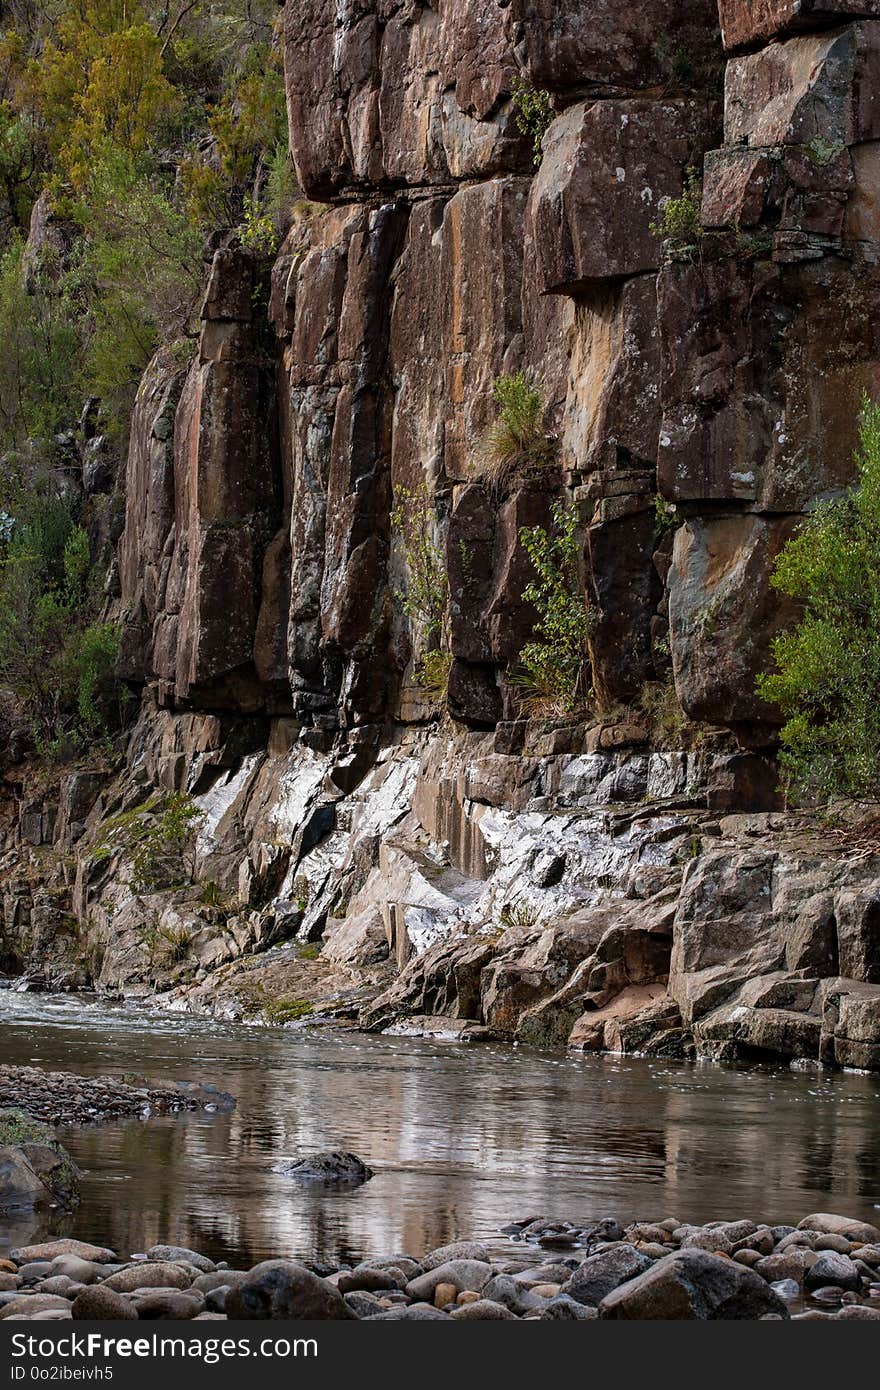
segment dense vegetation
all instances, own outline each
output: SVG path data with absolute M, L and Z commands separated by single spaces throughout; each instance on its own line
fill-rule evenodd
M 819 505 L 781 553 L 772 580 L 778 590 L 804 603 L 804 614 L 795 628 L 774 642 L 775 670 L 760 679 L 759 688 L 764 698 L 779 705 L 787 720 L 782 730 L 782 762 L 796 796 L 808 799 L 851 798 L 877 800 L 880 795 L 880 406 L 865 399 L 862 411 L 857 485 L 840 498 Z
M 0 679 L 36 742 L 50 746 L 115 726 L 121 705 L 110 674 L 118 635 L 102 619 L 105 598 L 91 576 L 94 507 L 77 483 L 75 457 L 87 437 L 76 429 L 85 401 L 94 400 L 89 434 L 99 433 L 116 458 L 121 457 L 136 384 L 160 340 L 185 362 L 196 339 L 198 305 L 212 237 L 233 229 L 258 254 L 271 254 L 297 192 L 286 143 L 281 44 L 274 0 L 174 0 L 165 7 L 142 0 L 15 0 L 0 7 L 0 330 L 4 368 L 0 378 Z

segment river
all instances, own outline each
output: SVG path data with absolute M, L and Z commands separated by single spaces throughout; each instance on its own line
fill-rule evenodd
M 611 1214 L 621 1219 L 674 1217 L 695 1222 L 738 1217 L 793 1223 L 809 1212 L 829 1209 L 876 1222 L 880 1203 L 880 1089 L 874 1076 L 727 1067 L 632 1058 L 576 1057 L 491 1045 L 463 1046 L 353 1033 L 314 1033 L 222 1023 L 80 999 L 0 991 L 0 1054 L 4 1061 L 97 1075 L 133 1072 L 158 1080 L 210 1080 L 238 1097 L 236 1111 L 140 1119 L 60 1132 L 85 1174 L 82 1203 L 72 1217 L 0 1217 L 0 1251 L 33 1237 L 62 1232 L 131 1253 L 157 1242 L 187 1245 L 242 1268 L 268 1257 L 346 1260 L 395 1251 L 421 1252 L 455 1238 L 474 1237 L 510 1251 L 498 1227 L 531 1214 L 582 1220 Z M 308 1190 L 271 1171 L 274 1162 L 333 1147 L 352 1149 L 374 1168 L 377 1176 L 357 1190 L 334 1192 Z

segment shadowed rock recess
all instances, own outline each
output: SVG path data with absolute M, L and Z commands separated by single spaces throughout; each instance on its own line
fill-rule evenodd
M 286 82 L 291 149 L 304 198 L 270 272 L 230 241 L 213 255 L 197 358 L 186 372 L 165 349 L 150 363 L 134 407 L 118 553 L 121 672 L 142 702 L 119 773 L 72 772 L 55 793 L 6 803 L 0 967 L 55 983 L 159 998 L 170 1006 L 301 1026 L 324 1018 L 464 1040 L 494 1036 L 552 1046 L 724 1059 L 781 1058 L 880 1070 L 880 862 L 874 852 L 851 853 L 781 804 L 775 758 L 777 715 L 755 692 L 772 639 L 794 615 L 768 586 L 773 561 L 808 507 L 853 481 L 859 395 L 880 392 L 880 0 L 553 0 L 294 1 L 287 6 Z M 538 615 L 523 596 L 533 574 L 520 528 L 547 524 L 557 497 L 576 505 L 584 537 L 582 579 L 596 616 L 589 638 L 594 708 L 589 720 L 526 717 L 513 676 Z M 537 376 L 559 456 L 544 471 L 490 490 L 478 479 L 499 376 L 524 370 Z M 406 546 L 391 517 L 399 506 L 414 516 L 445 571 L 448 687 L 442 696 L 417 678 L 430 638 L 408 611 Z M 190 885 L 136 884 L 131 862 L 173 791 L 190 795 L 199 814 Z M 681 197 L 691 169 L 703 175 L 702 233 L 677 250 L 653 231 L 667 199 Z M 522 81 L 548 93 L 553 109 L 538 168 L 513 95 Z M 677 1255 L 668 1275 L 671 1299 L 688 1270 Z

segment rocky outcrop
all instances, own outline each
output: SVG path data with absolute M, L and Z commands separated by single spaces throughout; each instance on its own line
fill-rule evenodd
M 38 1207 L 54 1207 L 68 1212 L 79 1203 L 79 1171 L 49 1125 L 36 1121 L 21 1109 L 0 1109 L 0 1212 L 7 1213 Z
M 305 196 L 271 267 L 226 241 L 213 254 L 196 357 L 187 369 L 163 348 L 144 375 L 132 421 L 118 562 L 121 672 L 142 699 L 123 768 L 32 796 L 10 786 L 0 965 L 128 994 L 160 991 L 167 1004 L 287 1022 L 343 1017 L 371 1027 L 417 1027 L 589 1048 L 878 1066 L 874 843 L 857 853 L 782 812 L 774 761 L 778 713 L 755 693 L 773 639 L 796 615 L 769 586 L 774 561 L 807 509 L 851 483 L 859 394 L 880 388 L 879 11 L 877 4 L 654 0 L 638 5 L 415 1 L 400 7 L 298 0 L 287 7 L 286 80 L 291 149 Z M 536 631 L 522 528 L 546 525 L 557 498 L 577 507 L 594 701 L 587 719 L 523 705 L 517 659 Z M 493 486 L 483 476 L 498 377 L 529 372 L 541 390 L 547 461 Z M 134 867 L 173 793 L 190 797 L 195 837 L 182 882 L 143 884 Z M 440 617 L 419 611 L 404 517 L 429 556 Z M 538 93 L 547 129 L 523 122 L 522 84 Z M 663 238 L 670 203 L 685 233 Z

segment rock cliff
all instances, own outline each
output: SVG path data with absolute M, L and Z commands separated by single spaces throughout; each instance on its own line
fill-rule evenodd
M 208 279 L 197 359 L 186 369 L 160 351 L 143 379 L 133 415 L 118 555 L 123 675 L 142 699 L 123 770 L 103 782 L 82 773 L 10 812 L 1 950 L 10 968 L 42 966 L 125 993 L 163 989 L 173 1005 L 241 1013 L 285 1000 L 378 1026 L 493 1033 L 542 1043 L 728 1057 L 775 1055 L 880 1069 L 880 862 L 870 847 L 852 853 L 780 806 L 774 762 L 775 713 L 755 693 L 772 638 L 793 616 L 768 586 L 773 560 L 807 508 L 851 482 L 859 394 L 880 391 L 880 0 L 677 0 L 475 3 L 463 0 L 289 0 L 286 15 L 286 78 L 291 150 L 304 196 L 270 273 L 234 243 L 216 250 Z M 576 504 L 584 533 L 583 582 L 596 616 L 589 638 L 595 714 L 587 723 L 524 717 L 513 673 L 536 620 L 520 528 L 546 523 L 556 496 Z M 551 471 L 491 490 L 477 468 L 499 375 L 524 370 L 538 378 L 559 457 Z M 445 568 L 449 674 L 443 695 L 418 681 L 427 635 L 405 611 L 406 553 L 392 514 L 412 502 Z M 132 890 L 131 854 L 169 792 L 191 795 L 199 813 L 193 889 Z M 691 238 L 670 243 L 655 232 L 669 199 L 694 198 L 694 171 L 703 181 Z M 539 162 L 517 112 L 523 83 L 549 103 Z

